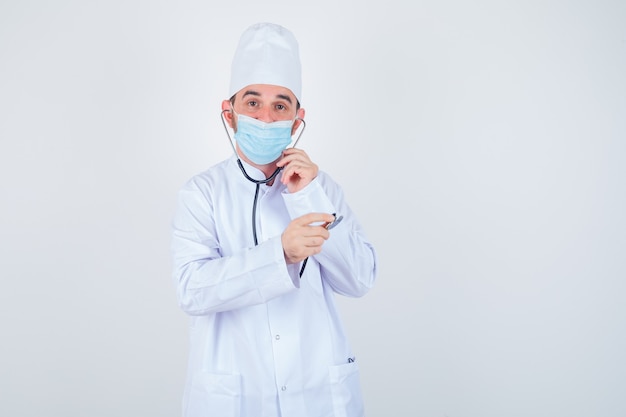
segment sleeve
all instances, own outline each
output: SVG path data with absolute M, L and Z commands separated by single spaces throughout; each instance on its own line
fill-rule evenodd
M 172 224 L 172 238 L 171 247 L 173 266 L 173 277 L 179 304 L 183 311 L 191 315 L 203 315 L 245 307 L 266 302 L 271 299 L 294 290 L 300 282 L 293 277 L 297 274 L 288 269 L 285 261 L 280 237 L 270 239 L 252 248 L 245 248 L 230 256 L 223 256 L 219 241 L 216 235 L 215 216 L 210 200 L 194 182 L 190 181 L 179 192 L 176 210 Z
M 296 218 L 311 212 L 317 212 L 336 213 L 337 217 L 343 216 L 342 221 L 330 230 L 330 238 L 324 243 L 322 251 L 313 257 L 320 265 L 322 276 L 330 285 L 334 291 L 345 296 L 358 297 L 365 295 L 373 286 L 375 282 L 377 269 L 377 256 L 373 245 L 368 241 L 362 228 L 346 201 L 342 190 L 331 178 L 321 172 L 317 178 L 299 192 L 291 194 L 287 193 L 282 194 L 292 219 Z

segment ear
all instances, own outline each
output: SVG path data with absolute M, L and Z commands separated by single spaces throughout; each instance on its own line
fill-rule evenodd
M 230 127 L 233 128 L 233 114 L 231 110 L 232 108 L 230 100 L 223 100 L 222 102 L 221 109 L 222 107 L 223 116 L 227 122 Z
M 296 115 L 297 118 L 292 128 L 292 133 L 291 131 L 292 136 L 295 134 L 299 127 L 302 123 L 299 119 L 305 120 L 304 119 L 305 115 L 305 111 L 304 108 L 299 108 Z

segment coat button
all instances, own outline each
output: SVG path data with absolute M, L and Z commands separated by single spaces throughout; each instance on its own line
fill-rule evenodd
M 281 389 L 282 391 L 286 391 L 287 387 L 286 386 L 282 386 Z

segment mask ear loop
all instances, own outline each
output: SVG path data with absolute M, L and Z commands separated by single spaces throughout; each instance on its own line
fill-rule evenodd
M 301 128 L 297 137 L 292 147 L 293 148 L 295 148 L 301 137 L 306 127 L 306 122 L 302 119 L 298 117 L 298 118 L 295 119 L 298 120 L 302 123 L 302 128 Z
M 227 127 L 224 117 L 224 113 L 226 112 L 230 112 L 232 110 L 226 109 L 221 112 L 220 116 L 221 116 L 222 123 L 226 132 L 229 142 L 234 153 L 237 157 L 237 153 L 234 144 L 233 140 Z

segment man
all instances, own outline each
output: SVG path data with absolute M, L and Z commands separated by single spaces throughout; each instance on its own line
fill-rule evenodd
M 183 403 L 183 416 L 188 417 L 272 416 L 295 417 L 347 416 L 358 417 L 364 415 L 357 363 L 344 333 L 334 301 L 334 293 L 352 297 L 364 296 L 374 284 L 376 272 L 376 256 L 337 184 L 314 164 L 303 150 L 289 146 L 294 136 L 304 128 L 305 110 L 300 107 L 301 81 L 298 43 L 290 31 L 276 24 L 263 23 L 252 26 L 243 33 L 232 63 L 229 99 L 222 102 L 222 117 L 234 132 L 235 155 L 189 180 L 180 191 L 173 229 L 174 276 L 180 307 L 191 316 L 189 369 Z

